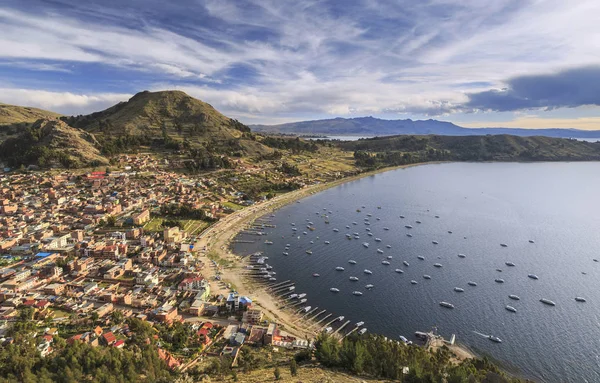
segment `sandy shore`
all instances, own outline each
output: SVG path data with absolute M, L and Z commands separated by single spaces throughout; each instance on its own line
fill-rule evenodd
M 216 223 L 201 234 L 200 241 L 200 247 L 206 246 L 207 252 L 215 255 L 224 260 L 231 261 L 231 267 L 220 268 L 222 279 L 235 287 L 239 294 L 253 297 L 255 305 L 261 308 L 266 316 L 277 322 L 289 333 L 301 338 L 313 338 L 317 333 L 319 326 L 315 326 L 310 322 L 302 320 L 300 316 L 280 307 L 278 299 L 267 292 L 264 285 L 258 284 L 243 276 L 246 264 L 239 256 L 231 252 L 230 247 L 231 242 L 240 231 L 257 219 L 286 205 L 308 196 L 351 181 L 388 171 L 422 165 L 422 163 L 386 168 L 349 177 L 327 183 L 314 185 L 287 193 L 244 209 L 230 215 Z M 451 348 L 459 360 L 475 356 L 470 351 L 454 344 Z M 229 293 L 228 289 L 221 285 L 217 286 L 210 285 L 214 293 Z M 211 277 L 215 270 L 210 268 L 208 277 Z

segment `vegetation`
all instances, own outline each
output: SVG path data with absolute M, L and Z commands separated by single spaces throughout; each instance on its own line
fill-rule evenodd
M 303 151 L 316 152 L 318 149 L 318 145 L 313 141 L 308 141 L 300 140 L 298 137 L 294 138 L 283 138 L 268 136 L 263 138 L 262 142 L 263 144 L 273 148 L 280 149 L 290 150 L 294 154 L 302 153 Z
M 40 119 L 52 118 L 56 118 L 60 117 L 60 114 L 36 108 L 19 106 L 9 105 L 0 103 L 0 125 L 9 125 L 23 123 L 32 123 Z
M 361 336 L 355 335 L 347 337 L 340 343 L 338 339 L 323 333 L 316 341 L 315 357 L 325 366 L 340 368 L 358 375 L 367 375 L 379 378 L 394 379 L 401 379 L 405 382 L 411 383 L 416 382 L 481 382 L 493 376 L 496 382 L 516 382 L 520 380 L 505 378 L 499 368 L 486 359 L 466 360 L 458 364 L 451 362 L 451 352 L 444 347 L 432 353 L 422 347 L 408 346 L 401 343 L 387 340 L 380 336 L 372 335 Z M 406 367 L 408 367 L 408 373 L 404 373 Z
M 212 222 L 216 221 L 216 219 L 208 216 L 204 210 L 200 209 L 195 209 L 185 204 L 172 203 L 170 204 L 161 205 L 160 210 L 161 215 L 169 217 L 187 218 Z M 163 226 L 165 225 L 163 221 Z

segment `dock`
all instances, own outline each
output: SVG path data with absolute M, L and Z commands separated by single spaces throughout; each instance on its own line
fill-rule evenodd
M 345 323 L 336 330 L 335 330 L 333 334 L 337 334 L 338 333 L 346 326 L 350 323 L 350 320 L 347 320 Z
M 315 307 L 315 308 L 311 310 L 301 317 L 301 319 L 304 319 L 305 318 L 314 312 L 319 308 L 317 307 Z
M 337 321 L 339 318 L 340 317 L 336 317 L 336 318 L 327 323 L 323 326 L 321 330 L 323 330 L 328 327 L 333 323 Z
M 326 312 L 326 310 L 322 310 L 311 318 L 305 318 L 310 321 L 310 320 L 314 320 L 315 319 L 325 312 Z
M 343 336 L 342 339 L 348 336 L 349 336 L 360 329 L 360 327 L 356 326 L 352 329 L 352 330 Z
M 312 329 L 312 327 L 318 327 L 320 324 L 334 314 L 332 313 L 331 313 L 327 315 L 314 324 L 309 327 L 309 329 Z

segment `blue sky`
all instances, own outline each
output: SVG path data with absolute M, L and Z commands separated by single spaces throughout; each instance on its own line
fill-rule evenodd
M 209 103 L 227 115 L 248 123 L 275 123 L 320 118 L 372 116 L 384 118 L 443 119 L 467 126 L 557 127 L 600 128 L 600 27 L 600 3 L 596 0 L 370 0 L 236 0 L 86 0 L 2 0 L 0 10 L 0 102 L 40 107 L 67 114 L 80 114 L 101 110 L 144 90 L 180 89 Z

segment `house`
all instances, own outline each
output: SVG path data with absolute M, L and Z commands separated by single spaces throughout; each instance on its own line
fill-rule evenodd
M 263 317 L 263 312 L 259 309 L 249 309 L 243 313 L 243 316 L 242 321 L 248 323 L 255 324 L 260 323 Z
M 122 340 L 117 340 L 113 345 L 113 347 L 119 348 L 123 348 L 125 344 L 126 343 Z
M 141 212 L 140 213 L 133 216 L 133 223 L 136 225 L 143 225 L 150 220 L 150 212 L 147 208 Z
M 165 361 L 167 365 L 170 369 L 173 369 L 180 366 L 180 362 L 175 358 L 167 351 L 159 347 L 158 352 L 159 358 Z
M 116 343 L 117 340 L 115 336 L 112 332 L 107 332 L 103 334 L 102 335 L 100 338 L 103 344 L 110 346 Z

